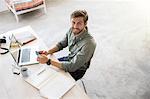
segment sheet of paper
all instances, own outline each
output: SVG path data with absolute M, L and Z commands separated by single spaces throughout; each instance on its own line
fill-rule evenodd
M 59 99 L 67 92 L 75 85 L 75 82 L 73 82 L 70 80 L 71 79 L 65 76 L 62 76 L 61 74 L 59 75 L 54 79 L 52 80 L 48 80 L 47 84 L 40 89 L 40 94 L 45 97 L 49 99 Z
M 43 67 L 41 68 L 36 72 L 30 75 L 29 76 L 29 77 L 24 80 L 26 81 L 33 86 L 38 89 L 41 89 L 39 88 L 43 86 L 41 85 L 44 85 L 46 81 L 50 78 L 52 79 L 53 78 L 57 75 L 57 72 L 51 69 L 50 69 Z

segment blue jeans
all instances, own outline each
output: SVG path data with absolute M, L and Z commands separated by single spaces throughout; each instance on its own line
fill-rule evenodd
M 67 55 L 66 57 L 63 57 L 57 59 L 60 61 L 69 61 L 69 59 Z

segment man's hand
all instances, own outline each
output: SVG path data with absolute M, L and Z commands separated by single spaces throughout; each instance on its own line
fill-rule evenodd
M 39 61 L 39 63 L 44 64 L 48 61 L 48 57 L 44 54 L 40 54 L 37 58 L 37 61 Z
M 46 51 L 40 51 L 37 53 L 47 55 L 50 54 Z
M 39 61 L 39 63 L 44 64 L 48 62 L 48 57 L 44 54 L 40 54 L 39 56 L 38 54 L 37 61 Z M 51 59 L 50 60 L 50 64 L 58 68 L 62 69 L 62 65 L 61 62 Z

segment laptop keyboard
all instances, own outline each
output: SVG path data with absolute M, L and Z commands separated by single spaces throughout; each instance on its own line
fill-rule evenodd
M 30 55 L 31 49 L 29 48 L 25 49 L 22 49 L 22 53 L 21 62 L 29 62 L 30 60 Z

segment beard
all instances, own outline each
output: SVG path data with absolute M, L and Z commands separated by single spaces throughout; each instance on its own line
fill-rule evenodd
M 72 28 L 72 33 L 73 31 L 74 35 L 78 35 L 83 29 L 81 30 L 77 28 Z

